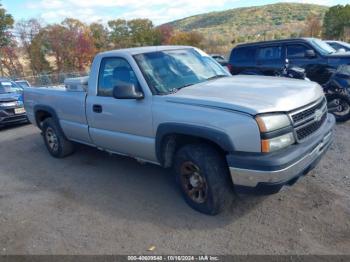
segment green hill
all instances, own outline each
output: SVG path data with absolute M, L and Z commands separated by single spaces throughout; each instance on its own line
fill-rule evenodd
M 322 18 L 329 7 L 310 4 L 286 3 L 278 3 L 269 5 L 243 8 L 232 9 L 224 11 L 207 13 L 193 16 L 167 23 L 176 29 L 186 31 L 190 31 L 194 30 L 202 33 L 206 39 L 205 46 L 220 47 L 226 48 L 231 45 L 231 41 L 242 42 L 254 41 L 268 39 L 276 39 L 290 37 L 298 37 L 302 32 L 307 18 L 310 14 L 314 14 Z

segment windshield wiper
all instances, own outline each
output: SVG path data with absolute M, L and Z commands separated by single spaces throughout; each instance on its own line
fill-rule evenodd
M 187 84 L 177 88 L 174 88 L 170 89 L 168 93 L 166 94 L 173 94 L 179 91 L 179 90 L 189 86 L 195 85 L 192 83 L 188 84 Z
M 211 80 L 225 77 L 228 77 L 228 75 L 217 75 L 207 78 L 207 80 Z

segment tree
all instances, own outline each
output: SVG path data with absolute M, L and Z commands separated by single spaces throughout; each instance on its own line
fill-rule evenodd
M 89 27 L 90 31 L 93 41 L 95 49 L 99 52 L 107 50 L 109 46 L 109 33 L 106 27 L 99 23 L 91 23 Z
M 170 25 L 161 25 L 163 26 L 159 26 L 157 29 L 160 35 L 160 41 L 162 45 L 166 45 L 170 44 L 170 38 L 173 36 L 174 32 L 174 28 Z
M 6 11 L 2 6 L 2 4 L 0 4 L 0 57 L 0 68 L 2 76 L 4 75 L 3 68 L 3 56 L 5 53 L 5 48 L 9 47 L 9 46 L 13 39 L 12 40 L 12 35 L 9 30 L 13 28 L 14 20 L 12 16 L 13 15 L 8 14 Z
M 43 34 L 48 45 L 49 54 L 53 56 L 55 60 L 55 64 L 57 72 L 59 73 L 65 70 L 65 69 L 69 69 L 73 67 L 73 62 L 70 60 L 72 59 L 69 50 L 73 49 L 71 39 L 72 35 L 69 32 L 65 27 L 59 24 L 52 24 L 54 25 L 49 25 L 43 29 Z
M 22 47 L 29 61 L 31 70 L 33 75 L 50 72 L 51 70 L 49 63 L 46 58 L 47 51 L 47 44 L 43 36 L 42 27 L 41 23 L 36 19 L 31 19 L 29 20 L 22 20 L 16 23 L 15 29 L 20 39 Z
M 134 19 L 129 21 L 128 20 L 128 25 L 133 45 L 136 46 L 155 45 L 159 45 L 161 41 L 160 36 L 158 32 L 154 27 L 152 21 L 148 19 Z
M 345 40 L 347 30 L 350 26 L 350 5 L 344 5 L 346 6 L 339 5 L 331 7 L 327 12 L 326 12 L 323 23 L 324 31 L 323 29 L 323 34 L 325 38 L 334 39 L 341 39 Z
M 58 73 L 65 72 L 70 72 L 78 70 L 82 73 L 91 62 L 91 61 L 96 52 L 93 38 L 88 26 L 80 21 L 75 19 L 67 18 L 60 24 L 49 25 L 44 29 L 44 33 L 51 54 L 55 57 L 56 67 Z
M 203 37 L 200 33 L 194 31 L 192 32 L 182 32 L 181 31 L 174 33 L 174 35 L 169 39 L 170 44 L 177 45 L 187 45 L 200 47 L 201 43 L 202 42 L 204 38 Z
M 67 18 L 60 24 L 65 27 L 68 35 L 71 35 L 70 42 L 71 40 L 70 50 L 68 50 L 71 56 L 69 61 L 71 61 L 69 65 L 73 67 L 68 70 L 70 71 L 76 69 L 80 72 L 84 71 L 86 67 L 90 64 L 92 59 L 96 52 L 94 45 L 94 41 L 92 35 L 88 26 L 79 20 L 70 18 Z
M 160 32 L 154 28 L 153 22 L 148 19 L 134 19 L 129 21 L 121 19 L 112 20 L 107 23 L 111 31 L 110 36 L 111 41 L 115 48 L 123 48 L 135 46 L 155 45 L 159 45 L 161 43 L 161 39 Z
M 111 31 L 110 36 L 111 43 L 113 43 L 115 49 L 116 48 L 124 48 L 130 46 L 131 41 L 130 36 L 128 24 L 126 20 L 121 19 L 118 19 L 114 20 L 108 21 L 108 25 Z
M 320 17 L 314 14 L 310 14 L 307 18 L 306 21 L 306 25 L 302 33 L 303 36 L 308 37 L 320 37 L 321 35 L 322 30 L 322 26 Z

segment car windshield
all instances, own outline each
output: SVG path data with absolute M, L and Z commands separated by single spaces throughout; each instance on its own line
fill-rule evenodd
M 20 86 L 25 88 L 26 87 L 30 87 L 29 83 L 26 81 L 15 81 L 17 82 L 14 82 Z
M 150 87 L 158 94 L 167 94 L 175 92 L 182 88 L 199 83 L 218 78 L 230 76 L 213 58 L 199 50 L 187 48 L 188 49 L 170 50 L 160 51 L 135 55 L 134 57 L 138 64 L 144 76 Z
M 345 42 L 340 42 L 338 43 L 348 49 L 350 49 L 350 44 Z
M 22 88 L 15 83 L 11 81 L 1 81 L 0 84 L 0 94 L 11 93 L 20 93 L 24 90 Z
M 331 54 L 336 52 L 336 50 L 328 44 L 325 42 L 319 39 L 311 39 L 311 42 L 316 49 L 322 54 Z

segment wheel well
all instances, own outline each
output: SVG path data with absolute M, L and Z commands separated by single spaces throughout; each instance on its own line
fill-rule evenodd
M 177 134 L 170 134 L 165 136 L 162 140 L 161 145 L 161 158 L 160 160 L 162 165 L 166 168 L 172 167 L 173 163 L 174 157 L 176 153 L 182 146 L 190 144 L 194 144 L 205 143 L 210 145 L 217 150 L 220 154 L 225 155 L 228 153 L 217 144 L 211 140 L 199 137 L 189 135 Z
M 43 127 L 42 126 L 43 121 L 48 118 L 52 117 L 52 114 L 49 112 L 45 110 L 38 110 L 37 112 L 36 110 L 35 119 L 36 117 L 36 122 L 39 128 Z

